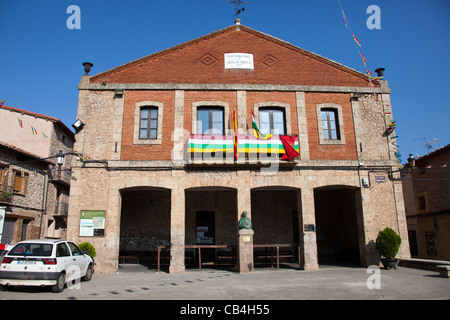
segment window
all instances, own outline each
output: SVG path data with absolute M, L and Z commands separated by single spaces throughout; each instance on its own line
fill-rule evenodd
M 280 109 L 259 108 L 259 121 L 260 123 L 259 128 L 262 134 L 275 134 L 282 135 L 286 134 L 286 126 L 285 115 L 284 110 Z
M 156 101 L 140 101 L 135 104 L 135 106 L 133 136 L 133 145 L 151 145 L 162 144 L 163 118 L 163 103 Z
M 426 245 L 427 255 L 430 256 L 436 256 L 437 254 L 435 239 L 435 233 L 433 232 L 425 232 Z
M 70 242 L 68 242 L 68 245 L 71 251 L 73 256 L 83 255 L 83 252 L 74 244 Z
M 24 194 L 26 194 L 27 188 L 28 177 L 28 173 L 27 173 L 23 171 L 18 171 L 14 170 L 14 182 L 13 184 L 14 188 L 14 192 Z
M 59 257 L 70 256 L 70 253 L 68 249 L 66 244 L 65 243 L 61 243 L 57 245 L 56 253 L 56 257 Z
M 319 142 L 321 144 L 341 145 L 345 144 L 345 140 L 342 108 L 340 105 L 332 103 L 324 103 L 316 105 L 317 119 Z
M 140 124 L 139 139 L 157 139 L 158 127 L 158 108 L 152 107 L 148 107 L 144 108 L 141 108 L 140 117 Z
M 321 111 L 321 115 L 322 129 L 323 139 L 330 140 L 328 139 L 335 140 L 340 140 L 339 124 L 336 109 L 322 109 Z
M 223 108 L 219 107 L 199 107 L 197 110 L 197 134 L 207 134 L 224 135 L 224 112 Z
M 426 211 L 427 209 L 427 204 L 425 196 L 418 196 L 417 200 L 418 206 L 418 210 L 421 211 Z

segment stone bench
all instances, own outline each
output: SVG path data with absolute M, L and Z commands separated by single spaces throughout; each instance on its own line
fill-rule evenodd
M 439 272 L 439 276 L 445 278 L 450 278 L 450 265 L 440 265 L 436 266 L 437 271 Z

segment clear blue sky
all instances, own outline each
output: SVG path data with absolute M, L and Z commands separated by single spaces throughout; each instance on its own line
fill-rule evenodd
M 223 0 L 0 0 L 0 100 L 6 99 L 5 105 L 24 109 L 59 118 L 69 127 L 76 119 L 78 96 L 77 86 L 83 73 L 82 61 L 91 61 L 94 65 L 90 75 L 96 74 L 144 56 L 221 29 L 234 23 L 234 5 Z M 340 0 L 352 30 L 361 43 L 368 69 L 385 68 L 385 77 L 392 91 L 391 98 L 394 119 L 397 123 L 398 146 L 404 163 L 410 152 L 417 156 L 427 154 L 422 138 L 430 141 L 438 137 L 441 147 L 450 143 L 450 100 L 448 96 L 450 68 L 450 0 Z M 363 64 L 350 32 L 345 28 L 338 0 L 303 1 L 299 0 L 246 0 L 245 9 L 241 16 L 242 24 L 271 35 L 365 73 Z M 69 30 L 65 23 L 71 15 L 65 12 L 70 5 L 77 5 L 81 10 L 81 30 Z M 366 11 L 369 5 L 378 5 L 381 10 L 381 29 L 367 29 L 366 22 L 370 15 Z

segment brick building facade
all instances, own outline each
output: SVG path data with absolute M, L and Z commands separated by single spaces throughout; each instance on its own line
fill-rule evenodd
M 373 244 L 379 230 L 390 226 L 404 239 L 400 255 L 408 258 L 409 252 L 401 183 L 390 179 L 398 166 L 390 135 L 386 134 L 389 123 L 386 114 L 391 114 L 390 91 L 385 80 L 371 84 L 366 75 L 288 43 L 237 23 L 229 27 L 93 76 L 84 75 L 79 85 L 78 117 L 85 125 L 76 136 L 75 150 L 87 156 L 88 161 L 74 165 L 68 224 L 68 238 L 94 243 L 98 254 L 96 259 L 99 272 L 116 272 L 121 252 L 154 253 L 160 245 L 170 246 L 170 273 L 185 271 L 186 246 L 199 244 L 234 245 L 238 243 L 238 222 L 243 211 L 247 211 L 253 223 L 255 245 L 300 243 L 300 266 L 306 270 L 318 268 L 318 263 L 343 259 L 365 265 L 379 263 Z M 294 137 L 299 156 L 292 160 L 280 160 L 285 150 L 280 138 L 285 135 Z M 269 140 L 256 140 L 252 134 L 252 113 L 261 131 L 274 134 Z M 234 118 L 238 129 L 239 157 L 235 159 L 233 150 Z

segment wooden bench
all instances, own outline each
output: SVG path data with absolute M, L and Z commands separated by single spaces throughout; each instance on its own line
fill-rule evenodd
M 235 248 L 230 249 L 232 250 L 220 250 L 217 256 L 218 265 L 220 266 L 222 262 L 231 262 L 232 265 L 235 265 L 237 256 L 236 257 L 236 252 Z
M 264 262 L 269 263 L 273 268 L 274 261 L 274 257 L 276 257 L 277 270 L 278 268 L 279 270 L 280 258 L 293 258 L 294 256 L 292 249 L 297 247 L 300 255 L 300 248 L 298 244 L 262 244 L 260 245 L 256 244 L 253 248 L 264 248 L 264 253 L 259 250 L 254 250 L 254 258 L 255 262 L 262 259 Z M 267 251 L 269 247 L 271 249 L 269 254 Z M 273 252 L 276 247 L 276 253 Z M 287 248 L 292 248 L 288 251 Z
M 137 255 L 122 255 L 120 256 L 119 257 L 119 264 L 123 264 L 127 263 L 127 259 L 130 260 L 130 259 L 135 261 L 136 264 L 139 264 L 139 256 Z

